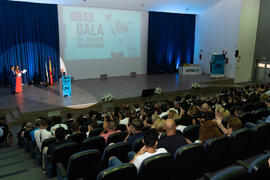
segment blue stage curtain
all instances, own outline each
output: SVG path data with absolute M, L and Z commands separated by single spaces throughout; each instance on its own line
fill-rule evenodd
M 24 77 L 24 82 L 33 83 L 46 82 L 46 75 L 45 62 L 48 62 L 49 56 L 51 59 L 54 76 L 54 80 L 57 81 L 60 68 L 59 53 L 59 38 L 57 5 L 30 3 L 5 1 L 7 2 L 0 2 L 0 85 L 7 85 L 8 81 L 8 74 L 11 65 L 19 65 L 21 70 L 24 69 L 28 70 L 27 74 Z
M 194 50 L 195 28 L 195 22 L 196 16 L 194 15 L 183 14 L 169 13 L 153 12 L 149 12 L 149 19 L 148 42 L 148 49 L 147 72 L 149 74 L 156 74 L 162 72 L 169 72 L 176 71 L 179 67 L 180 64 L 189 63 L 193 63 Z

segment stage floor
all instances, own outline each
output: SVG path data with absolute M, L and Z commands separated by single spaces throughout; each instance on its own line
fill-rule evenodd
M 212 80 L 208 74 L 196 76 L 187 76 L 179 75 L 176 73 L 172 73 L 168 74 L 148 75 L 138 75 L 134 77 L 127 76 L 119 77 L 113 77 L 106 79 L 96 79 L 76 80 L 72 82 L 72 97 L 61 97 L 59 91 L 59 86 L 55 85 L 54 87 L 32 86 L 23 86 L 23 93 L 12 95 L 9 88 L 0 88 L 0 109 L 15 107 L 18 107 L 21 113 L 54 109 L 62 107 L 86 104 L 94 104 L 100 101 L 103 96 L 106 92 L 112 93 L 117 99 L 136 97 L 140 96 L 143 89 L 155 88 L 156 87 L 161 87 L 165 93 L 167 92 L 171 92 L 190 89 L 193 82 L 207 82 Z M 201 87 L 207 87 L 207 84 L 201 84 Z

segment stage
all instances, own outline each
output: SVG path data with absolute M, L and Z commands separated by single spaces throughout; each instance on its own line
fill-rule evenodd
M 196 76 L 180 75 L 176 73 L 167 73 L 169 74 L 147 75 L 138 75 L 134 77 L 127 76 L 119 77 L 110 77 L 106 79 L 97 79 L 75 80 L 72 83 L 72 97 L 62 97 L 59 92 L 59 86 L 57 85 L 50 87 L 45 87 L 41 85 L 36 86 L 32 85 L 23 87 L 23 93 L 19 94 L 10 94 L 10 90 L 8 87 L 4 88 L 0 88 L 0 109 L 17 108 L 20 113 L 37 112 L 35 111 L 51 110 L 64 107 L 89 106 L 93 105 L 100 101 L 103 96 L 106 92 L 112 93 L 116 99 L 128 98 L 141 96 L 142 89 L 148 89 L 157 87 L 161 87 L 165 93 L 190 89 L 193 82 L 202 83 L 200 87 L 207 87 L 212 85 L 208 82 L 216 81 L 210 78 L 209 74 L 198 75 Z M 230 78 L 222 78 L 226 80 Z

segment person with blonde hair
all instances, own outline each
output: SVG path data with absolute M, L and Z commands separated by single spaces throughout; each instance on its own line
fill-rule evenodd
M 215 112 L 215 116 L 217 120 L 217 118 L 221 118 L 221 119 L 225 117 L 230 116 L 230 112 L 229 111 L 224 109 L 222 106 L 223 105 L 216 105 Z
M 173 120 L 178 119 L 179 119 L 179 117 L 176 111 L 174 110 L 169 110 L 168 117 L 168 119 L 175 119 Z
M 152 124 L 154 124 L 156 120 L 160 118 L 158 114 L 155 113 L 151 116 Z
M 160 118 L 156 120 L 152 127 L 152 128 L 157 130 L 159 135 L 158 138 L 159 139 L 161 135 L 164 131 L 164 128 L 165 120 Z

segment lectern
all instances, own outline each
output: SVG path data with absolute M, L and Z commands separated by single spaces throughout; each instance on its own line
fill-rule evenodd
M 67 75 L 69 76 L 62 76 L 62 94 L 64 97 L 71 96 L 71 76 Z

